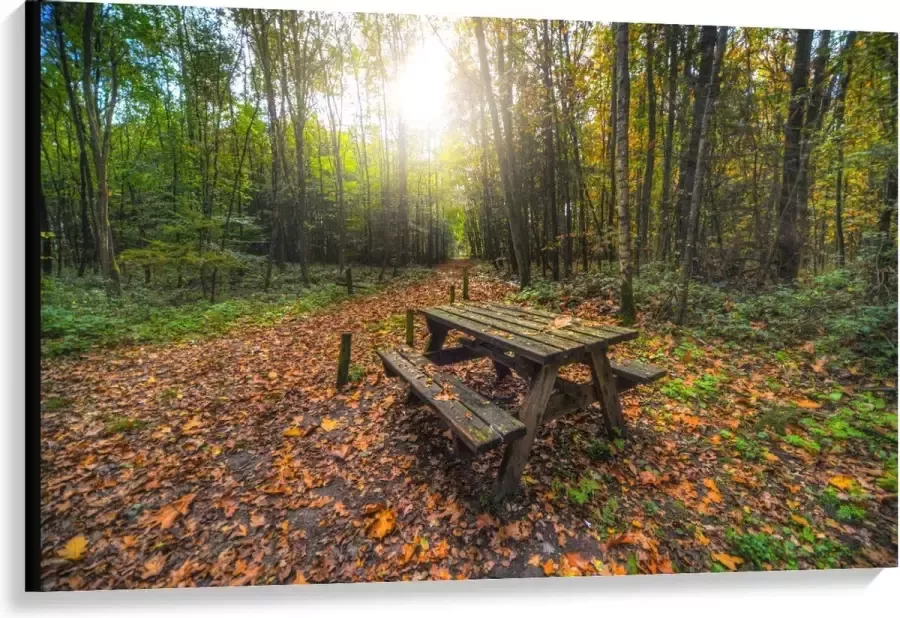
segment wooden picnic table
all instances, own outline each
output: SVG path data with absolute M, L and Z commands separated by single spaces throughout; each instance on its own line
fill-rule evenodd
M 519 431 L 512 440 L 505 440 L 506 446 L 497 480 L 496 495 L 501 498 L 515 491 L 530 454 L 540 424 L 600 401 L 604 422 L 609 436 L 626 436 L 618 390 L 655 380 L 665 373 L 654 367 L 637 363 L 622 365 L 612 363 L 606 354 L 614 344 L 636 338 L 639 333 L 634 329 L 594 324 L 573 317 L 527 307 L 487 302 L 469 302 L 422 309 L 418 312 L 425 317 L 430 335 L 423 356 L 436 365 L 447 365 L 482 357 L 492 358 L 499 380 L 513 370 L 529 383 L 528 393 L 516 417 L 525 427 L 524 436 Z M 558 377 L 559 368 L 572 363 L 582 363 L 589 366 L 592 378 L 590 384 L 580 384 Z M 445 340 L 452 329 L 470 336 L 458 347 L 444 348 Z M 427 392 L 421 391 L 420 396 L 428 396 Z

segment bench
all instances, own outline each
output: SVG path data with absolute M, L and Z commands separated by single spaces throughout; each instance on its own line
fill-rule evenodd
M 610 363 L 613 374 L 617 377 L 616 382 L 618 391 L 622 392 L 643 384 L 647 384 L 662 378 L 666 375 L 666 371 L 656 366 L 636 361 L 628 361 L 627 363 L 621 364 L 614 362 Z
M 454 376 L 432 369 L 431 361 L 406 347 L 395 350 L 380 350 L 376 352 L 381 359 L 386 373 L 390 377 L 399 377 L 408 383 L 411 394 L 437 412 L 448 425 L 458 445 L 461 443 L 471 454 L 478 454 L 499 446 L 513 442 L 526 434 L 526 428 L 523 423 L 464 384 Z

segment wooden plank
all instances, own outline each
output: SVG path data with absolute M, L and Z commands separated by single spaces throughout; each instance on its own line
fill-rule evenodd
M 450 348 L 446 348 L 433 352 L 425 353 L 425 357 L 431 362 L 436 365 L 441 366 L 454 364 L 486 356 L 487 352 L 475 348 L 471 346 L 464 346 Z
M 565 329 L 570 331 L 605 339 L 611 344 L 638 338 L 638 331 L 631 329 L 608 325 L 599 325 L 587 324 L 582 319 L 571 316 L 573 321 Z M 555 319 L 565 314 L 556 314 L 532 308 L 498 303 L 486 303 L 489 307 L 516 313 L 522 314 L 532 320 L 549 324 Z
M 488 341 L 503 350 L 508 350 L 541 364 L 563 360 L 568 357 L 570 353 L 509 333 L 502 332 L 474 321 L 451 314 L 441 309 L 435 308 L 419 310 L 429 319 L 445 327 L 460 330 L 480 340 Z M 434 351 L 430 349 L 426 351 Z
M 581 351 L 584 347 L 582 343 L 559 337 L 551 333 L 525 327 L 500 319 L 479 314 L 461 306 L 443 308 L 448 313 L 509 333 L 564 351 Z
M 557 337 L 569 340 L 578 345 L 585 345 L 590 347 L 606 345 L 606 339 L 580 333 L 566 329 L 553 329 L 547 330 L 548 323 L 534 321 L 526 317 L 494 307 L 486 307 L 479 304 L 471 303 L 462 306 L 469 311 L 507 322 L 517 326 L 523 327 L 541 332 L 547 332 Z
M 428 359 L 414 352 L 404 350 L 400 352 L 414 365 L 437 382 L 445 386 L 450 385 L 462 403 L 474 414 L 499 433 L 506 443 L 525 435 L 525 426 L 518 420 L 460 381 L 456 376 L 428 369 L 429 361 Z
M 627 363 L 621 364 L 613 362 L 611 366 L 613 372 L 617 377 L 621 377 L 638 384 L 646 384 L 662 378 L 666 375 L 666 371 L 656 366 L 636 361 L 628 361 Z
M 495 370 L 498 365 L 514 371 L 525 380 L 530 380 L 532 375 L 536 372 L 537 365 L 524 357 L 506 354 L 503 350 L 496 347 L 489 343 L 483 342 L 478 342 L 473 344 L 477 351 L 485 353 L 485 355 L 491 358 L 495 365 Z M 497 369 L 498 379 L 502 379 L 508 373 Z
M 380 350 L 376 352 L 386 367 L 390 367 L 392 371 L 408 383 L 412 392 L 440 414 L 456 434 L 471 451 L 481 453 L 504 442 L 502 436 L 479 417 L 471 413 L 459 400 L 438 400 L 434 398 L 442 392 L 442 386 L 433 380 L 412 363 L 394 350 Z
M 611 344 L 636 338 L 638 334 L 637 330 L 623 328 L 609 325 L 591 324 L 587 324 L 585 321 L 568 314 L 556 314 L 528 307 L 518 307 L 522 312 L 533 319 L 540 320 L 545 320 L 549 323 L 561 316 L 565 315 L 572 318 L 572 322 L 564 328 L 574 331 L 595 336 L 602 336 Z
M 525 436 L 508 446 L 505 450 L 498 475 L 494 498 L 499 501 L 505 497 L 514 493 L 518 488 L 520 479 L 529 458 L 533 443 L 557 376 L 558 365 L 544 365 L 534 376 L 527 396 L 519 412 L 519 418 L 525 425 L 527 429 Z

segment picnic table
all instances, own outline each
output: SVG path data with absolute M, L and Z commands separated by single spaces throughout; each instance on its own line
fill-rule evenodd
M 516 491 L 540 424 L 599 401 L 607 436 L 626 437 L 627 429 L 622 415 L 619 392 L 661 378 L 665 372 L 657 367 L 635 362 L 621 364 L 612 362 L 606 354 L 614 344 L 637 338 L 638 330 L 590 323 L 574 317 L 522 306 L 483 302 L 468 302 L 421 309 L 430 334 L 424 353 L 420 354 L 408 348 L 379 351 L 387 375 L 400 377 L 410 385 L 410 398 L 431 406 L 449 424 L 459 455 L 470 456 L 504 444 L 505 448 L 495 488 L 495 497 L 500 499 Z M 513 371 L 529 383 L 525 400 L 514 416 L 465 385 L 457 377 L 439 372 L 439 367 L 484 357 L 493 361 L 498 381 Z M 585 385 L 558 376 L 561 366 L 582 362 L 590 368 L 591 381 Z M 459 331 L 464 335 L 459 346 L 444 348 L 449 331 Z

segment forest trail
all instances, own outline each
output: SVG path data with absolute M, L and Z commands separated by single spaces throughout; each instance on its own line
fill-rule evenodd
M 590 409 L 553 422 L 537 439 L 519 496 L 493 511 L 488 499 L 501 452 L 495 451 L 468 463 L 458 459 L 439 419 L 425 408 L 405 406 L 401 382 L 385 378 L 373 349 L 402 343 L 405 308 L 445 303 L 451 283 L 461 290 L 463 260 L 437 268 L 424 281 L 395 285 L 265 327 L 241 326 L 225 336 L 193 343 L 119 348 L 42 363 L 42 576 L 45 590 L 368 581 L 896 565 L 896 495 L 881 488 L 867 448 L 896 449 L 895 435 L 882 425 L 896 420 L 896 406 L 814 370 L 815 357 L 800 349 L 778 360 L 661 333 L 643 324 L 641 340 L 621 346 L 621 356 L 647 358 L 669 370 L 670 379 L 625 393 L 622 406 L 633 435 L 625 443 L 595 437 L 600 415 Z M 514 406 L 525 386 L 513 377 L 496 386 L 492 366 L 484 359 L 451 368 L 474 388 L 507 406 Z M 793 425 L 840 420 L 844 405 L 859 418 L 871 416 L 868 432 L 847 424 L 842 448 L 825 450 L 790 431 Z M 478 264 L 469 280 L 472 300 L 504 300 L 515 288 Z M 338 392 L 334 385 L 340 333 L 353 331 L 352 383 Z M 598 300 L 575 308 L 582 317 L 612 322 L 609 305 Z M 424 345 L 426 326 L 417 318 L 416 347 Z

